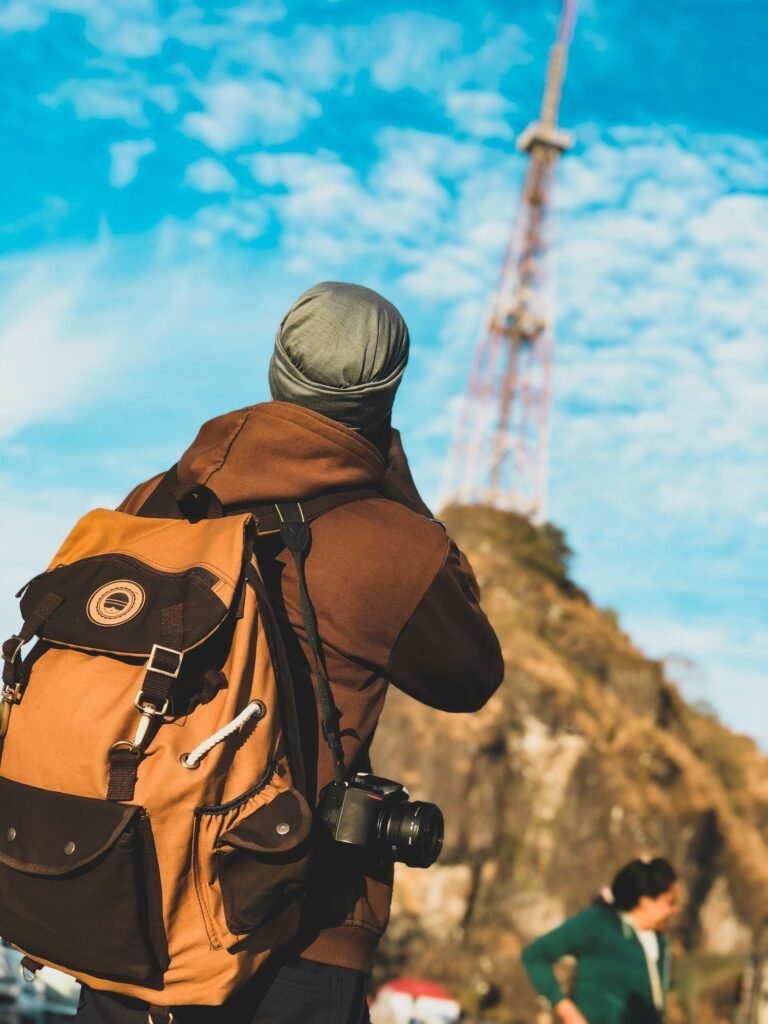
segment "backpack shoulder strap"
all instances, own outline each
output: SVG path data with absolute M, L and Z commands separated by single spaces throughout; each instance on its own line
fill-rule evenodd
M 311 499 L 295 502 L 281 502 L 251 509 L 257 521 L 257 533 L 261 535 L 280 532 L 283 522 L 277 508 L 300 506 L 304 523 L 311 523 L 327 512 L 350 503 L 371 498 L 383 498 L 381 492 L 371 489 L 355 489 L 351 490 L 333 492 Z
M 301 612 L 306 636 L 312 653 L 314 663 L 310 671 L 320 717 L 323 737 L 332 755 L 335 782 L 345 782 L 347 774 L 340 729 L 340 714 L 334 700 L 322 653 L 316 613 L 308 591 L 305 562 L 311 543 L 311 522 L 330 510 L 355 501 L 382 497 L 381 493 L 369 488 L 334 493 L 299 503 L 293 502 L 280 503 L 254 510 L 259 535 L 280 533 L 282 541 L 291 554 L 297 571 Z
M 310 668 L 324 738 L 333 758 L 335 782 L 344 782 L 347 774 L 340 730 L 340 714 L 334 700 L 323 658 L 315 610 L 309 595 L 306 577 L 305 562 L 311 543 L 311 534 L 303 503 L 282 503 L 273 507 L 280 523 L 281 538 L 292 556 L 295 564 L 299 586 L 300 605 L 306 637 L 312 652 L 314 665 Z
M 176 464 L 167 471 L 136 514 L 143 517 L 160 518 L 219 518 L 224 512 L 221 503 L 213 491 L 204 484 L 196 484 L 186 487 L 179 483 Z M 372 498 L 383 498 L 382 493 L 369 487 L 332 492 L 301 502 L 305 522 L 311 522 L 333 509 L 352 502 Z M 255 517 L 257 533 L 261 535 L 280 532 L 281 524 L 275 503 L 258 506 L 248 504 L 226 507 L 226 514 L 250 512 Z

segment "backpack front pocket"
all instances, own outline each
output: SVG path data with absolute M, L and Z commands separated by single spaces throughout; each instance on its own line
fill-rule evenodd
M 289 790 L 281 793 L 272 801 L 252 813 L 232 829 L 223 834 L 217 842 L 219 876 L 228 928 L 234 934 L 245 934 L 277 917 L 301 899 L 308 862 L 308 838 L 311 827 L 311 811 L 298 790 Z
M 47 791 L 0 777 L 0 934 L 32 956 L 106 979 L 158 983 L 169 962 L 162 914 L 160 880 L 150 822 L 142 807 Z
M 197 852 L 198 892 L 213 946 L 226 944 L 230 949 L 242 939 L 247 940 L 249 949 L 254 950 L 257 945 L 267 949 L 287 941 L 295 932 L 309 864 L 312 815 L 307 802 L 297 789 L 276 792 L 271 785 L 238 809 L 201 808 L 197 813 Z M 201 870 L 206 862 L 208 871 Z

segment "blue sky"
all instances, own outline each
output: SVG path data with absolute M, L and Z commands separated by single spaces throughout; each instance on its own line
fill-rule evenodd
M 275 327 L 289 301 L 317 279 L 355 280 L 380 290 L 401 307 L 411 327 L 414 356 L 395 411 L 420 485 L 434 498 L 485 302 L 513 219 L 524 166 L 514 139 L 536 113 L 546 57 L 558 16 L 558 2 L 388 4 L 275 2 L 212 3 L 157 0 L 5 0 L 0 6 L 3 159 L 0 169 L 0 348 L 4 388 L 0 417 L 3 494 L 0 584 L 5 595 L 45 564 L 72 520 L 94 504 L 113 504 L 138 480 L 171 463 L 206 417 L 268 397 L 264 376 Z M 768 478 L 765 465 L 768 401 L 765 337 L 768 326 L 768 73 L 764 59 L 768 21 L 763 4 L 744 0 L 581 0 L 561 118 L 577 137 L 558 179 L 558 322 L 550 511 L 577 549 L 576 574 L 599 603 L 613 607 L 645 651 L 666 657 L 690 696 L 710 700 L 727 722 L 768 744 Z M 12 600 L 1 598 L 0 617 L 8 633 L 17 626 Z

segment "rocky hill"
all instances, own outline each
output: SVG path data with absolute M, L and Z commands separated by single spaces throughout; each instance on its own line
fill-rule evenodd
M 484 1017 L 513 1024 L 537 1021 L 536 999 L 517 962 L 522 944 L 589 904 L 621 864 L 642 852 L 666 855 L 678 868 L 685 886 L 685 909 L 673 936 L 677 982 L 669 1017 L 671 1024 L 730 1022 L 747 958 L 761 943 L 761 927 L 768 914 L 768 761 L 749 739 L 732 733 L 709 714 L 687 705 L 658 662 L 645 658 L 619 626 L 615 613 L 597 608 L 568 575 L 569 550 L 561 533 L 552 526 L 535 527 L 522 517 L 492 509 L 456 507 L 444 513 L 451 533 L 469 556 L 483 589 L 483 604 L 501 639 L 507 668 L 504 685 L 480 713 L 469 716 L 434 712 L 392 690 L 373 749 L 375 770 L 407 783 L 414 799 L 435 800 L 446 813 L 446 844 L 440 863 L 427 872 L 400 867 L 392 921 L 379 968 L 380 977 L 407 971 L 446 981 L 470 1008 L 498 991 L 500 998 Z

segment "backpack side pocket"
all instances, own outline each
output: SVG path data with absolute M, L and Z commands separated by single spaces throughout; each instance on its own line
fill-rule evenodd
M 301 793 L 295 788 L 278 792 L 271 786 L 243 806 L 236 815 L 218 814 L 215 808 L 201 808 L 198 812 L 197 832 L 198 888 L 202 910 L 210 929 L 212 921 L 215 940 L 231 949 L 244 940 L 250 951 L 273 948 L 289 940 L 296 931 L 310 857 L 311 810 Z

